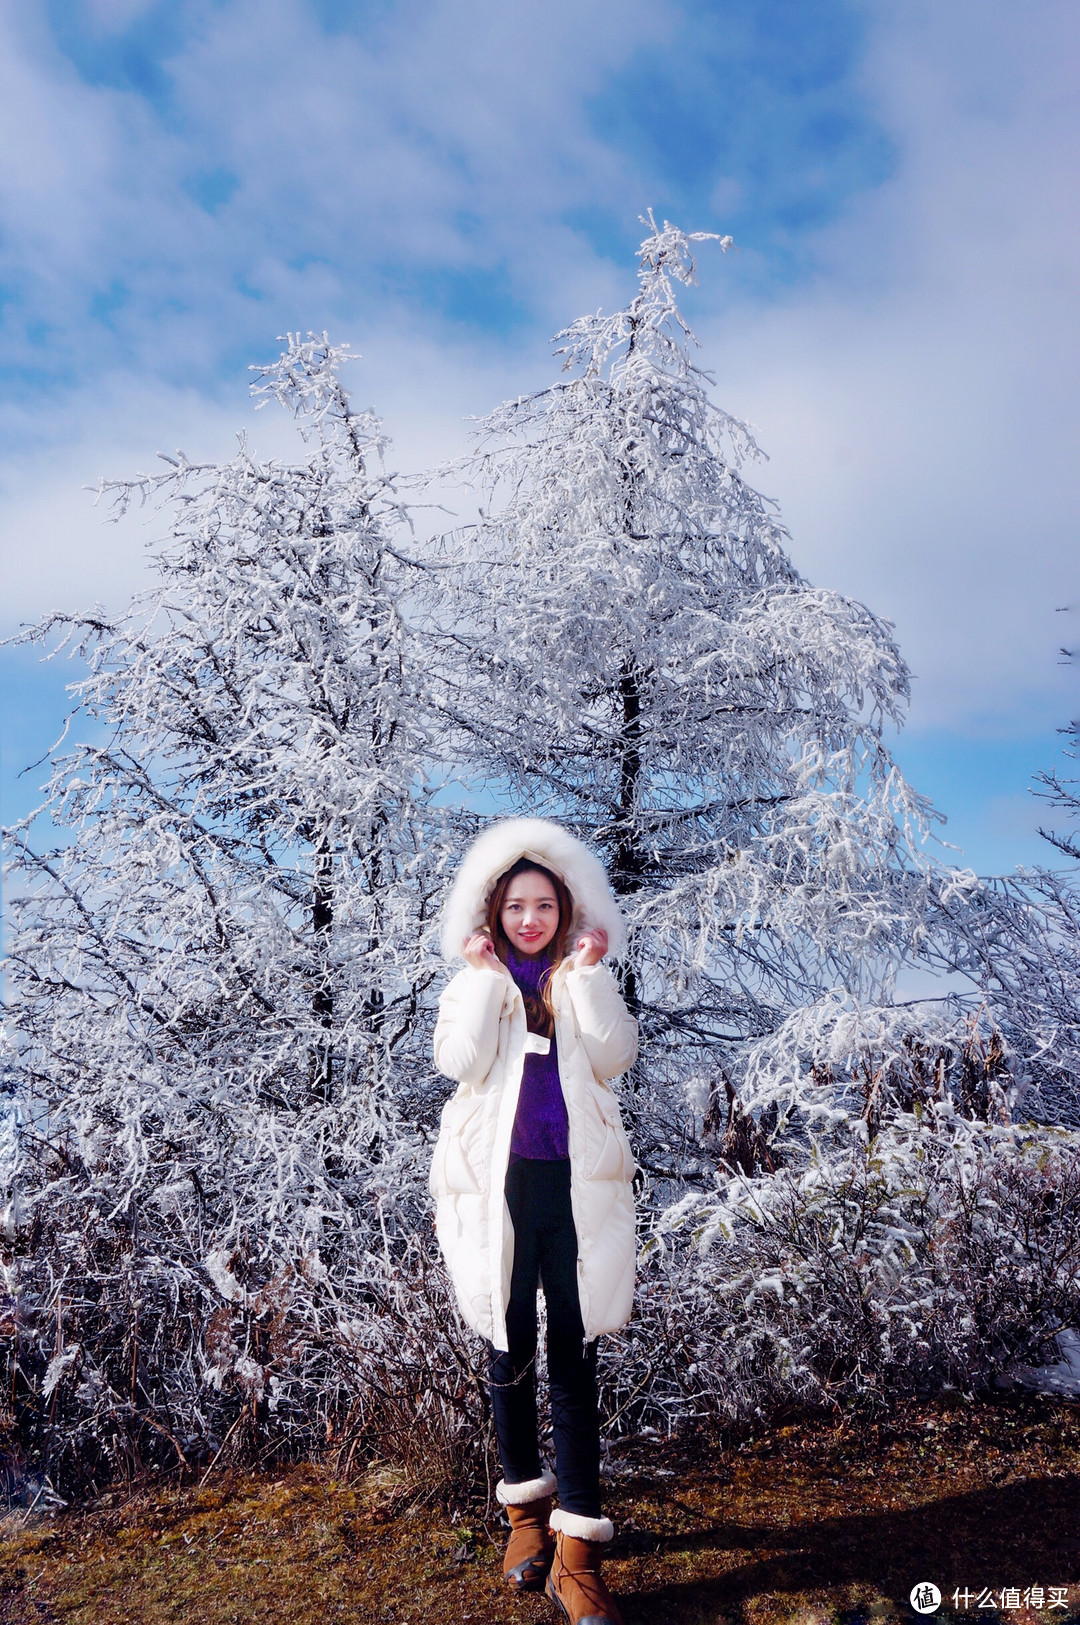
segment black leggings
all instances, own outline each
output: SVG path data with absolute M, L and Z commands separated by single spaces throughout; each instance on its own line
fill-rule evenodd
M 577 1287 L 578 1247 L 570 1200 L 570 1161 L 512 1160 L 506 1176 L 505 1194 L 514 1229 L 514 1261 L 506 1322 L 508 1351 L 490 1350 L 490 1378 L 494 1416 L 505 1481 L 510 1485 L 538 1477 L 541 1471 L 536 1410 L 537 1286 L 542 1282 L 547 1308 L 547 1355 L 554 1447 L 560 1504 L 564 1510 L 587 1517 L 600 1517 L 599 1430 L 596 1383 L 596 1342 L 586 1345 Z

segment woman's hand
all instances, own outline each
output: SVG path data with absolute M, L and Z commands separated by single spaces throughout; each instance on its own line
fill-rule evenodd
M 577 940 L 573 968 L 578 969 L 587 968 L 598 964 L 607 952 L 608 944 L 608 934 L 600 928 L 593 928 L 581 934 Z
M 463 954 L 466 961 L 471 967 L 478 969 L 491 969 L 503 975 L 503 966 L 497 956 L 491 936 L 485 931 L 479 931 L 465 941 L 463 948 Z

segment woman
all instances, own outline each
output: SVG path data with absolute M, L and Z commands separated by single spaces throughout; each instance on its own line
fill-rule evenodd
M 637 1029 L 602 958 L 623 948 L 626 931 L 601 864 L 578 839 L 550 821 L 523 818 L 493 825 L 471 846 L 449 896 L 441 925 L 444 958 L 466 962 L 442 995 L 435 1035 L 435 1064 L 460 1085 L 444 1110 L 429 1183 L 437 1204 L 436 1228 L 463 1315 L 489 1343 L 492 1401 L 504 1477 L 496 1489 L 512 1527 L 503 1573 L 519 1591 L 543 1587 L 573 1625 L 621 1625 L 621 1617 L 600 1575 L 600 1553 L 614 1532 L 600 1505 L 596 1338 L 625 1324 L 632 1307 L 635 1254 L 632 1157 L 609 1080 L 627 1069 L 636 1058 Z M 538 1284 L 543 1284 L 548 1314 L 547 1351 L 556 1476 L 542 1468 L 537 1437 L 535 1370 Z

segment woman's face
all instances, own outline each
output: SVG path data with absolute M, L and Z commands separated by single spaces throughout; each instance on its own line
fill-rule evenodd
M 559 910 L 558 901 L 550 882 L 540 872 L 529 870 L 515 876 L 509 884 L 500 910 L 500 924 L 509 942 L 520 955 L 533 956 L 543 951 L 555 937 L 559 926 Z

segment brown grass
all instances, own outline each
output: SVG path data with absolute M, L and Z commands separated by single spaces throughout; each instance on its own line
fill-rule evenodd
M 973 1405 L 912 1406 L 877 1426 L 804 1420 L 722 1453 L 637 1445 L 616 1464 L 609 1507 L 621 1530 L 608 1569 L 630 1625 L 852 1625 L 917 1619 L 906 1600 L 915 1581 L 935 1580 L 948 1600 L 936 1619 L 1009 1620 L 1015 1625 L 1080 1620 L 1080 1407 L 1010 1397 Z M 500 1521 L 455 1522 L 435 1510 L 412 1504 L 399 1475 L 383 1469 L 346 1484 L 309 1465 L 272 1476 L 229 1473 L 203 1487 L 159 1486 L 31 1523 L 10 1514 L 0 1541 L 0 1621 L 5 1625 L 158 1625 L 181 1620 L 206 1625 L 454 1624 L 549 1621 L 553 1610 L 541 1596 L 519 1599 L 504 1592 L 499 1571 Z M 952 1610 L 953 1588 L 1068 1585 L 1068 1610 Z

